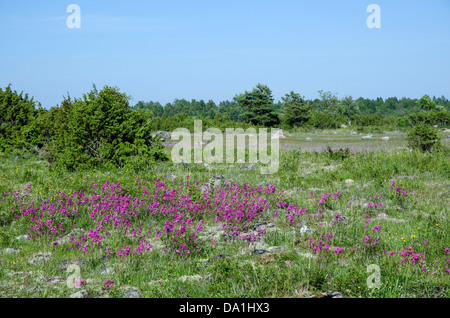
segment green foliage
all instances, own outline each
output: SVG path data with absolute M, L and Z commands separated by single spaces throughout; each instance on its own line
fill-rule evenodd
M 266 85 L 258 84 L 251 92 L 245 91 L 247 92 L 235 96 L 234 99 L 244 110 L 243 118 L 247 122 L 249 122 L 255 125 L 259 125 L 267 127 L 273 127 L 279 125 L 280 121 L 277 113 L 273 108 L 273 99 L 271 90 Z
M 360 112 L 358 104 L 353 100 L 352 96 L 345 96 L 340 102 L 339 109 L 341 114 L 345 116 L 350 120 L 350 117 L 353 115 L 359 114 Z
M 282 99 L 285 105 L 284 122 L 291 127 L 300 126 L 306 123 L 310 119 L 311 115 L 311 107 L 305 103 L 305 99 L 298 94 L 291 91 L 290 93 L 285 95 Z
M 316 104 L 317 106 L 317 110 L 324 112 L 330 113 L 336 115 L 339 113 L 339 104 L 340 104 L 338 99 L 335 95 L 328 91 L 324 92 L 323 90 L 319 90 L 318 92 L 321 98 L 320 102 Z
M 430 99 L 431 98 L 427 95 L 424 95 L 420 100 L 416 102 L 420 109 L 427 111 L 431 111 L 435 109 L 436 107 L 436 105 L 434 101 Z
M 10 84 L 3 91 L 0 87 L 0 150 L 4 150 L 14 148 L 19 148 L 24 147 L 30 144 L 30 136 L 31 140 L 35 134 L 30 129 L 26 129 L 26 126 L 33 122 L 37 113 L 35 107 L 37 106 L 32 97 L 30 100 L 27 93 L 23 97 L 23 92 L 12 91 Z
M 347 123 L 347 120 L 345 116 L 339 115 L 335 115 L 330 113 L 318 111 L 312 111 L 310 120 L 307 123 L 313 127 L 320 129 L 335 128 L 336 128 L 343 124 Z
M 347 147 L 343 149 L 344 148 L 340 148 L 333 151 L 333 149 L 332 148 L 328 146 L 325 152 L 326 152 L 330 159 L 343 161 L 344 160 L 350 157 L 351 153 L 350 152 L 350 148 Z
M 143 112 L 139 110 L 134 111 L 129 107 L 128 98 L 125 94 L 119 92 L 117 88 L 105 86 L 103 90 L 98 92 L 95 87 L 90 93 L 84 95 L 82 99 L 71 100 L 70 96 L 64 100 L 55 115 L 55 133 L 52 146 L 52 157 L 58 165 L 70 169 L 74 169 L 78 167 L 95 167 L 101 165 L 123 166 L 131 162 L 135 164 L 137 160 L 141 165 L 168 159 L 163 150 L 161 143 L 151 137 L 151 133 Z
M 441 145 L 440 141 L 440 137 L 437 136 L 436 130 L 432 127 L 422 122 L 421 122 L 408 132 L 407 138 L 408 140 L 408 146 L 413 149 L 417 149 L 423 152 L 431 152 L 440 149 Z

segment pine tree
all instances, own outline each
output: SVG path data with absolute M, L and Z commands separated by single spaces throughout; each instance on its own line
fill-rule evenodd
M 288 125 L 292 127 L 296 126 L 300 126 L 305 123 L 310 119 L 311 115 L 311 106 L 307 105 L 303 97 L 298 94 L 291 91 L 290 93 L 285 95 L 286 96 L 281 98 L 284 102 L 284 107 L 285 111 L 284 118 L 284 122 Z
M 259 84 L 250 92 L 246 91 L 242 94 L 236 95 L 234 99 L 244 110 L 242 116 L 245 121 L 257 125 L 268 127 L 279 125 L 280 121 L 277 112 L 273 108 L 273 99 L 271 90 L 266 85 Z

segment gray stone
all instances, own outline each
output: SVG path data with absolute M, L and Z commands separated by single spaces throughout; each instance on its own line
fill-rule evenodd
M 178 280 L 183 282 L 190 281 L 188 282 L 198 281 L 202 280 L 209 279 L 213 276 L 209 275 L 205 276 L 197 275 L 194 275 L 190 276 L 182 276 L 178 278 Z
M 103 269 L 100 273 L 100 275 L 106 275 L 113 274 L 114 272 L 114 268 L 112 267 L 107 267 Z
M 124 292 L 122 298 L 140 298 L 140 294 L 139 290 L 135 288 L 131 288 Z
M 373 138 L 370 134 L 369 136 L 364 136 L 360 138 L 362 139 L 373 139 Z
M 36 285 L 32 287 L 27 290 L 28 294 L 29 293 L 35 292 L 41 289 L 38 285 Z
M 89 292 L 86 290 L 81 290 L 75 293 L 70 295 L 70 298 L 89 298 Z
M 268 251 L 271 252 L 277 252 L 286 250 L 287 246 L 286 248 L 286 245 L 282 245 L 278 246 L 272 246 L 268 248 Z
M 250 164 L 245 166 L 244 166 L 240 169 L 244 170 L 254 170 L 258 169 L 258 165 L 253 163 Z
M 312 142 L 312 138 L 306 138 L 306 141 L 311 142 Z
M 169 173 L 171 174 L 167 174 L 166 173 L 165 178 L 172 181 L 175 179 L 176 179 L 176 175 Z
M 109 171 L 105 173 L 104 176 L 106 176 L 110 175 L 111 172 Z
M 64 282 L 65 280 L 60 277 L 62 276 L 53 276 L 46 282 L 49 284 L 55 284 Z
M 309 226 L 304 225 L 300 228 L 299 233 L 302 235 L 307 234 L 311 234 L 315 231 L 313 229 L 308 227 Z
M 51 254 L 50 252 L 46 252 L 44 253 L 39 253 L 35 254 L 31 260 L 29 260 L 29 263 L 32 264 L 37 264 L 44 263 L 48 262 L 51 258 Z
M 2 250 L 2 253 L 6 254 L 10 254 L 19 252 L 21 250 L 18 248 L 14 248 L 15 247 L 11 248 L 6 248 Z
M 28 235 L 26 234 L 22 235 L 21 235 L 15 238 L 16 240 L 23 241 L 27 241 L 28 239 Z
M 273 134 L 271 138 L 272 140 L 277 139 L 286 139 L 286 137 L 284 135 L 282 130 L 278 130 L 275 134 Z
M 262 255 L 270 252 L 267 250 L 254 250 L 252 253 L 252 254 L 257 255 Z

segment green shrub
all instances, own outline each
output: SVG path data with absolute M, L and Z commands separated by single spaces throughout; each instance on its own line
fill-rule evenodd
M 326 152 L 330 159 L 336 160 L 340 160 L 342 161 L 350 157 L 351 154 L 350 149 L 351 148 L 340 148 L 333 151 L 333 149 L 332 148 L 328 146 L 325 152 Z
M 423 152 L 431 152 L 437 150 L 441 148 L 440 137 L 438 137 L 435 129 L 429 125 L 423 122 L 420 122 L 412 129 L 407 133 L 408 146 L 413 149 L 417 149 Z
M 20 148 L 28 145 L 31 141 L 26 137 L 30 137 L 30 133 L 27 133 L 26 127 L 32 123 L 37 113 L 35 107 L 37 106 L 32 97 L 30 100 L 27 93 L 23 96 L 22 91 L 20 94 L 16 91 L 12 91 L 10 84 L 3 91 L 0 87 L 0 150 L 4 150 L 14 148 Z
M 72 170 L 78 167 L 94 167 L 102 165 L 123 167 L 129 163 L 135 166 L 137 162 L 143 165 L 160 160 L 164 161 L 168 160 L 161 143 L 156 139 L 152 138 L 150 128 L 146 123 L 145 114 L 141 110 L 134 111 L 129 107 L 128 97 L 117 89 L 106 86 L 99 93 L 94 86 L 93 90 L 89 93 L 84 95 L 82 99 L 71 100 L 70 96 L 64 100 L 55 115 L 54 135 L 51 147 L 52 160 L 56 161 L 57 165 Z

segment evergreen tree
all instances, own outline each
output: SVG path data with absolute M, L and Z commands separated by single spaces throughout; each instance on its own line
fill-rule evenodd
M 284 122 L 288 125 L 292 127 L 296 126 L 300 126 L 305 123 L 310 119 L 311 115 L 311 108 L 305 101 L 303 97 L 298 94 L 291 91 L 290 93 L 285 95 L 286 96 L 281 98 L 284 102 L 284 107 L 285 111 L 284 116 Z
M 244 110 L 243 116 L 244 121 L 249 122 L 255 125 L 259 125 L 267 127 L 271 127 L 279 125 L 280 121 L 277 113 L 273 109 L 273 99 L 271 90 L 266 85 L 259 84 L 250 92 L 246 91 L 242 94 L 236 95 L 234 99 Z

